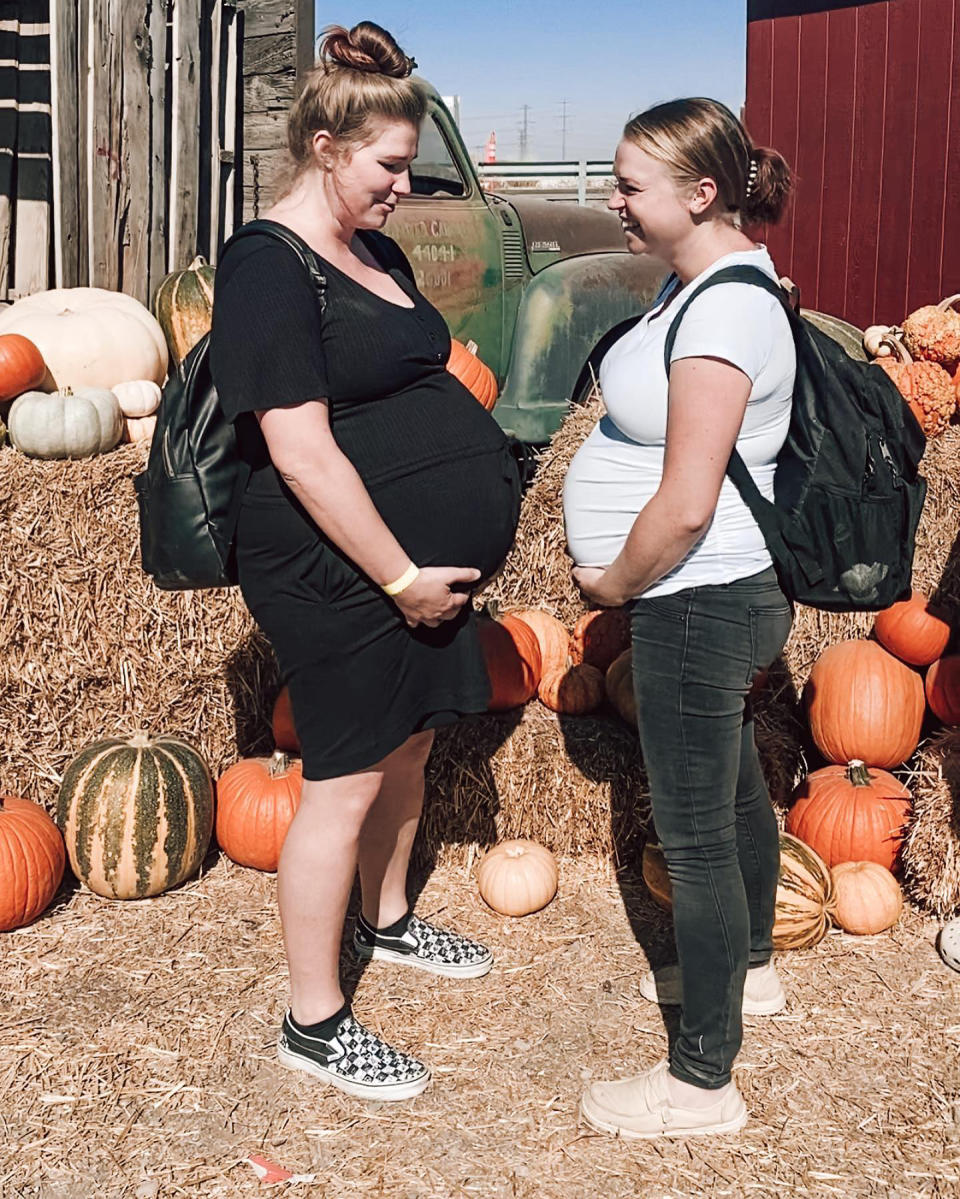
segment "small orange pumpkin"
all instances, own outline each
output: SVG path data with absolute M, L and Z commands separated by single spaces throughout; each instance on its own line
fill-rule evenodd
M 641 874 L 651 896 L 658 906 L 667 911 L 672 909 L 672 891 L 665 858 L 661 846 L 653 842 L 647 842 L 644 846 L 641 861 Z
M 572 656 L 575 664 L 586 663 L 606 672 L 615 659 L 630 646 L 630 615 L 626 608 L 605 608 L 584 613 L 574 627 L 572 642 Z
M 56 893 L 64 874 L 66 858 L 64 840 L 56 824 L 40 805 L 24 798 L 0 796 L 0 932 L 28 925 L 47 908 Z
M 927 701 L 931 709 L 940 721 L 946 725 L 960 725 L 960 655 L 953 654 L 942 657 L 932 664 L 927 672 L 924 686 Z
M 608 700 L 623 720 L 633 728 L 637 728 L 637 717 L 635 697 L 633 687 L 632 650 L 628 649 L 619 654 L 605 674 L 605 689 Z
M 509 614 L 499 619 L 485 618 L 478 620 L 477 630 L 491 686 L 491 693 L 488 711 L 504 711 L 524 704 L 536 694 L 542 672 L 542 663 L 538 641 L 532 629 L 523 621 Z
M 914 666 L 927 666 L 942 655 L 950 638 L 951 627 L 944 609 L 931 606 L 927 597 L 922 592 L 912 591 L 909 599 L 897 603 L 877 614 L 873 630 L 881 645 L 903 661 Z
M 493 372 L 477 355 L 477 347 L 475 342 L 469 341 L 465 344 L 454 338 L 451 341 L 451 350 L 446 369 L 462 383 L 488 412 L 494 408 L 498 395 L 497 381 Z
M 545 706 L 556 712 L 567 715 L 581 715 L 594 711 L 601 703 L 605 695 L 604 676 L 596 667 L 585 664 L 574 666 L 569 664 L 543 675 L 538 690 L 538 697 Z
M 855 934 L 867 935 L 884 931 L 896 924 L 902 911 L 903 899 L 900 885 L 890 872 L 873 861 L 850 861 L 835 866 L 832 871 L 835 900 L 833 915 L 836 922 L 844 931 Z
M 897 357 L 882 357 L 874 360 L 874 365 L 884 370 L 892 380 L 928 438 L 933 438 L 943 433 L 956 409 L 957 401 L 950 375 L 939 363 L 931 361 L 915 361 L 897 336 L 892 336 L 883 340 L 892 347 Z
M 853 761 L 846 766 L 831 765 L 810 773 L 796 790 L 793 804 L 786 818 L 786 830 L 806 843 L 831 867 L 843 862 L 871 860 L 891 871 L 897 863 L 912 808 L 912 794 L 899 780 L 885 771 L 874 768 L 868 770 L 862 761 Z
M 11 399 L 38 386 L 43 380 L 46 374 L 46 367 L 43 357 L 35 344 L 26 337 L 16 333 L 0 334 L 0 403 Z
M 480 895 L 493 910 L 507 916 L 523 916 L 541 909 L 554 898 L 558 885 L 558 868 L 553 854 L 543 846 L 529 840 L 517 839 L 502 842 L 490 849 L 479 865 L 477 878 Z
M 856 759 L 875 767 L 887 768 L 897 765 L 910 756 L 917 746 L 925 708 L 922 682 L 919 675 L 875 642 L 862 639 L 853 639 L 828 646 L 814 663 L 804 692 L 811 732 L 817 746 L 829 762 L 843 764 Z
M 141 417 L 123 417 L 123 441 L 129 443 L 150 442 L 154 434 L 158 419 L 156 414 L 151 414 Z
M 563 623 L 550 613 L 541 609 L 514 609 L 510 615 L 516 619 L 524 622 L 532 629 L 537 639 L 541 655 L 542 672 L 544 676 L 566 666 L 571 654 L 570 639 L 569 633 Z
M 274 741 L 276 749 L 281 751 L 300 752 L 300 743 L 293 718 L 292 705 L 288 687 L 284 686 L 278 694 L 273 707 L 271 718 L 271 723 Z
M 219 844 L 229 858 L 239 864 L 265 871 L 276 871 L 284 840 L 300 803 L 302 780 L 302 764 L 279 751 L 270 758 L 242 759 L 227 769 L 217 782 L 216 815 L 216 836 Z

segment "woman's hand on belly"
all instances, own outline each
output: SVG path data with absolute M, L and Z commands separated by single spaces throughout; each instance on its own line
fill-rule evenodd
M 633 597 L 622 593 L 614 586 L 608 568 L 592 567 L 573 567 L 572 574 L 575 582 L 589 601 L 600 606 L 620 607 Z
M 454 584 L 476 584 L 480 578 L 480 570 L 468 567 L 423 567 L 413 582 L 393 598 L 410 628 L 421 624 L 431 627 L 437 627 L 444 621 L 453 619 L 469 599 L 469 588 L 453 591 Z

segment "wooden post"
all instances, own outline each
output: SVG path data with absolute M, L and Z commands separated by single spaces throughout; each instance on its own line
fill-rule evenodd
M 77 0 L 77 165 L 78 285 L 85 286 L 91 284 L 92 238 L 92 174 L 91 165 L 93 110 L 92 32 L 93 26 L 93 0 Z
M 146 292 L 149 302 L 167 270 L 168 204 L 168 185 L 166 175 L 169 160 L 166 133 L 167 79 L 167 26 L 168 0 L 155 0 L 150 10 L 147 33 L 149 45 L 148 85 L 151 104 L 149 115 L 150 141 L 149 151 L 148 240 L 148 254 Z
M 124 0 L 122 50 L 123 92 L 123 179 L 124 205 L 119 224 L 120 283 L 124 290 L 149 305 L 148 283 L 150 250 L 149 239 L 149 222 L 151 146 L 149 75 L 152 50 L 149 27 L 151 0 Z
M 238 84 L 240 77 L 240 42 L 238 32 L 238 14 L 236 8 L 231 6 L 225 12 L 227 38 L 226 47 L 226 76 L 224 90 L 224 128 L 223 147 L 220 157 L 225 170 L 223 208 L 223 241 L 227 240 L 233 233 L 236 221 L 236 176 L 239 154 L 237 138 L 239 97 Z
M 298 85 L 304 74 L 314 65 L 316 52 L 315 47 L 315 7 L 314 0 L 297 0 L 296 21 L 296 70 Z
M 91 188 L 91 249 L 90 284 L 114 290 L 119 289 L 121 228 L 128 201 L 128 194 L 122 165 L 123 91 L 122 21 L 121 0 L 93 0 L 92 77 L 93 102 L 92 111 L 92 140 L 90 156 Z
M 188 264 L 197 252 L 197 227 L 196 214 L 199 197 L 199 139 L 198 116 L 200 97 L 200 75 L 197 53 L 200 12 L 199 0 L 174 0 L 173 45 L 173 161 L 171 173 L 170 232 L 170 252 L 168 256 L 168 270 L 178 269 Z
M 213 0 L 210 18 L 210 59 L 209 82 L 210 106 L 210 142 L 209 151 L 210 173 L 209 202 L 209 237 L 206 249 L 209 262 L 216 264 L 220 223 L 220 207 L 222 167 L 220 157 L 222 146 L 222 120 L 221 69 L 223 26 L 223 6 L 220 0 Z

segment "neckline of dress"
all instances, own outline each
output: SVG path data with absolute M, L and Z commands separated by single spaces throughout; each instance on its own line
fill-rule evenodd
M 362 284 L 352 276 L 340 268 L 334 263 L 318 255 L 326 265 L 330 267 L 345 279 L 352 283 L 366 293 L 395 308 L 407 311 L 413 311 L 417 305 L 416 297 L 409 294 L 400 278 L 395 277 L 393 273 L 379 258 L 372 246 L 361 237 L 362 243 L 387 276 L 395 282 L 405 296 L 414 302 L 410 304 L 401 304 L 390 300 Z

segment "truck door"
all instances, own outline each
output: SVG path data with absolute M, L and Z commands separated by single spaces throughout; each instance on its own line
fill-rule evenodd
M 503 294 L 503 270 L 497 221 L 468 166 L 451 148 L 452 139 L 445 135 L 437 110 L 431 105 L 421 130 L 418 156 L 412 168 L 412 194 L 402 199 L 385 230 L 401 245 L 413 267 L 418 287 L 444 315 L 454 337 L 477 342 L 479 355 L 501 380 L 507 364 L 502 360 Z

